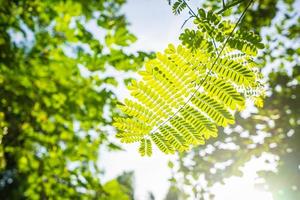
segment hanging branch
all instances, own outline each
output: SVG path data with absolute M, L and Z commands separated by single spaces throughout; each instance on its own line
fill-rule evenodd
M 209 74 L 219 59 L 225 47 L 229 40 L 232 36 L 235 30 L 244 17 L 248 9 L 254 0 L 250 0 L 247 6 L 239 18 L 234 27 L 226 39 L 221 49 L 213 63 L 209 70 L 209 72 L 205 74 L 207 75 L 202 80 L 197 88 L 183 105 L 172 115 L 163 122 L 156 127 L 155 129 L 150 132 L 150 135 L 155 133 L 160 127 L 164 125 L 176 116 L 191 100 L 199 90 L 208 77 Z M 187 5 L 187 6 L 194 15 L 196 16 L 192 9 Z M 184 0 L 183 0 L 184 2 L 186 1 Z M 228 10 L 228 7 L 227 8 Z M 197 17 L 198 19 L 198 16 Z
M 157 53 L 156 58 L 145 62 L 145 70 L 139 71 L 144 79 L 140 81 L 133 81 L 128 88 L 131 92 L 132 99 L 125 99 L 124 104 L 118 104 L 118 108 L 126 115 L 114 118 L 114 126 L 119 130 L 116 136 L 124 143 L 140 142 L 139 152 L 143 156 L 150 156 L 152 152 L 152 141 L 163 153 L 172 154 L 176 151 L 185 151 L 196 145 L 202 145 L 211 137 L 216 137 L 218 133 L 218 126 L 225 127 L 230 124 L 234 123 L 234 116 L 231 111 L 241 110 L 245 109 L 246 100 L 252 98 L 259 98 L 263 91 L 259 92 L 260 88 L 261 74 L 253 68 L 251 60 L 261 45 L 259 36 L 241 29 L 238 34 L 236 30 L 254 0 L 248 0 L 247 5 L 235 23 L 231 23 L 222 19 L 213 12 L 206 12 L 202 9 L 195 13 L 186 2 L 188 0 L 178 0 L 176 6 L 173 6 L 173 11 L 178 14 L 185 8 L 190 8 L 189 15 L 197 19 L 198 31 L 187 29 L 181 36 L 182 44 L 175 47 L 172 43 L 165 49 L 164 53 Z M 246 97 L 243 94 L 257 89 L 257 93 Z M 193 53 L 194 39 L 198 46 L 198 50 Z M 238 87 L 248 86 L 244 91 L 239 91 Z M 232 47 L 227 49 L 226 45 Z

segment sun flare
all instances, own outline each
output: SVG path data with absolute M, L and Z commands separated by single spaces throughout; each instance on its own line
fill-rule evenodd
M 271 193 L 255 188 L 254 183 L 253 181 L 242 179 L 244 178 L 233 178 L 227 182 L 225 187 L 216 188 L 216 200 L 273 200 Z

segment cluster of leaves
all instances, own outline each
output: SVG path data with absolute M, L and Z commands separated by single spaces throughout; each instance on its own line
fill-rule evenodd
M 108 194 L 102 197 L 101 196 L 101 200 L 133 200 L 134 198 L 133 180 L 134 176 L 133 177 L 133 172 L 123 172 L 123 174 L 122 174 L 115 179 L 109 181 L 103 185 L 103 190 Z
M 192 146 L 203 144 L 210 138 L 217 136 L 217 126 L 224 126 L 234 123 L 233 112 L 244 109 L 246 99 L 254 98 L 256 103 L 261 104 L 261 96 L 263 96 L 263 87 L 260 74 L 257 65 L 253 61 L 253 57 L 257 52 L 257 48 L 263 47 L 258 36 L 251 33 L 243 33 L 246 31 L 239 28 L 238 33 L 231 37 L 235 25 L 227 21 L 221 20 L 220 15 L 200 9 L 194 23 L 198 27 L 197 31 L 187 29 L 180 37 L 184 46 L 180 45 L 176 47 L 171 44 L 163 53 L 157 53 L 156 58 L 146 62 L 144 71 L 139 72 L 143 78 L 140 82 L 133 81 L 129 89 L 133 98 L 125 100 L 125 104 L 118 106 L 126 115 L 114 118 L 115 124 L 119 131 L 117 135 L 121 142 L 130 143 L 141 141 L 139 150 L 141 154 L 150 156 L 152 152 L 152 142 L 154 142 L 161 151 L 167 154 L 172 154 L 176 151 L 187 151 Z
M 179 15 L 187 6 L 187 4 L 185 0 L 177 0 L 177 1 L 173 3 L 172 8 L 173 12 L 175 15 Z M 169 3 L 170 4 L 171 4 L 170 0 Z
M 3 146 L 2 145 L 2 141 L 3 137 L 7 134 L 7 129 L 6 124 L 4 120 L 4 113 L 2 112 L 0 112 L 0 170 L 1 170 L 5 167 L 6 163 L 4 156 Z
M 236 115 L 237 126 L 233 126 L 225 131 L 221 128 L 219 132 L 225 132 L 216 140 L 208 141 L 206 148 L 196 148 L 188 153 L 182 153 L 175 164 L 174 177 L 166 199 L 178 200 L 185 199 L 203 199 L 209 195 L 212 200 L 213 198 L 210 188 L 217 183 L 221 183 L 229 177 L 243 175 L 241 170 L 251 159 L 260 157 L 268 153 L 273 154 L 275 159 L 267 159 L 265 165 L 277 166 L 275 171 L 258 171 L 259 176 L 264 178 L 266 182 L 259 185 L 262 189 L 267 187 L 272 193 L 275 200 L 294 200 L 300 197 L 300 156 L 300 134 L 300 109 L 299 99 L 300 89 L 300 62 L 299 58 L 300 54 L 299 13 L 294 9 L 298 7 L 300 1 L 268 1 L 258 1 L 256 7 L 251 8 L 242 25 L 249 30 L 256 29 L 257 32 L 264 27 L 263 39 L 267 43 L 265 51 L 259 54 L 258 61 L 262 63 L 268 73 L 269 88 L 264 108 L 259 110 L 246 118 Z M 204 2 L 203 6 L 214 7 L 218 10 L 223 8 L 219 1 L 209 0 Z M 240 13 L 246 6 L 246 2 L 239 5 L 237 9 L 232 10 L 231 15 Z
M 101 78 L 96 72 L 105 73 L 106 66 L 112 66 L 116 69 L 124 71 L 136 69 L 141 66 L 147 54 L 141 52 L 136 54 L 129 54 L 122 50 L 137 39 L 128 31 L 126 18 L 119 11 L 125 0 L 106 0 L 68 1 L 34 0 L 23 1 L 0 0 L 0 138 L 0 199 L 90 199 L 109 198 L 99 179 L 100 170 L 97 165 L 99 146 L 103 144 L 117 150 L 118 146 L 108 141 L 107 133 L 100 128 L 111 124 L 111 117 L 115 112 L 115 94 L 101 86 L 115 82 L 113 77 Z M 109 116 L 104 117 L 104 107 L 108 108 Z M 95 24 L 92 32 L 88 25 L 90 22 Z M 108 188 L 115 187 L 116 183 L 112 183 Z

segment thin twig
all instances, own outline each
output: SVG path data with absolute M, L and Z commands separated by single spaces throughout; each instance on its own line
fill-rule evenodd
M 150 134 L 154 134 L 160 127 L 164 125 L 170 120 L 173 118 L 186 106 L 199 90 L 204 82 L 205 82 L 212 70 L 215 65 L 220 57 L 228 41 L 232 36 L 234 32 L 238 25 L 244 17 L 248 9 L 254 0 L 250 0 L 249 3 L 239 18 L 234 27 L 226 39 L 217 57 L 214 61 L 212 65 L 209 70 L 209 71 L 199 84 L 197 88 L 187 100 L 175 113 L 163 122 L 156 127 L 155 129 L 150 132 Z
M 185 25 L 191 18 L 196 17 L 192 15 L 187 19 L 185 20 L 181 27 L 181 30 Z
M 192 16 L 193 14 L 196 18 L 197 16 L 195 13 L 187 3 L 185 0 L 182 1 L 186 4 L 186 5 L 192 14 Z
M 219 54 L 218 51 L 214 38 L 210 37 L 212 38 L 212 42 L 216 51 L 217 56 Z
M 223 3 L 223 7 L 219 12 L 218 10 L 217 14 L 220 14 L 224 12 L 228 9 L 246 0 L 239 0 L 237 1 L 236 1 L 228 5 L 225 5 L 225 7 Z

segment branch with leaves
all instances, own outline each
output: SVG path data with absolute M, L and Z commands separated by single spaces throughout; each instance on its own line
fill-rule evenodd
M 191 15 L 195 17 L 194 23 L 197 27 L 197 30 L 186 29 L 179 37 L 183 44 L 176 47 L 171 43 L 163 53 L 157 53 L 155 58 L 145 63 L 145 70 L 139 72 L 143 79 L 138 82 L 134 80 L 129 88 L 132 98 L 125 100 L 124 104 L 120 104 L 119 108 L 123 112 L 123 116 L 115 118 L 115 126 L 119 131 L 116 136 L 123 142 L 127 143 L 140 142 L 139 152 L 143 155 L 152 155 L 152 141 L 163 153 L 172 154 L 176 151 L 186 151 L 197 145 L 203 145 L 209 138 L 217 136 L 217 127 L 234 123 L 234 112 L 244 110 L 246 99 L 255 99 L 255 102 L 260 102 L 264 92 L 261 77 L 257 65 L 253 60 L 259 48 L 263 48 L 260 38 L 253 33 L 240 29 L 236 31 L 252 2 L 251 0 L 235 24 L 225 20 L 219 15 L 211 11 L 207 12 L 203 9 L 199 9 L 196 15 L 185 0 L 179 0 L 173 4 L 173 12 L 178 15 L 185 7 L 189 8 Z M 219 45 L 217 49 L 216 41 Z

